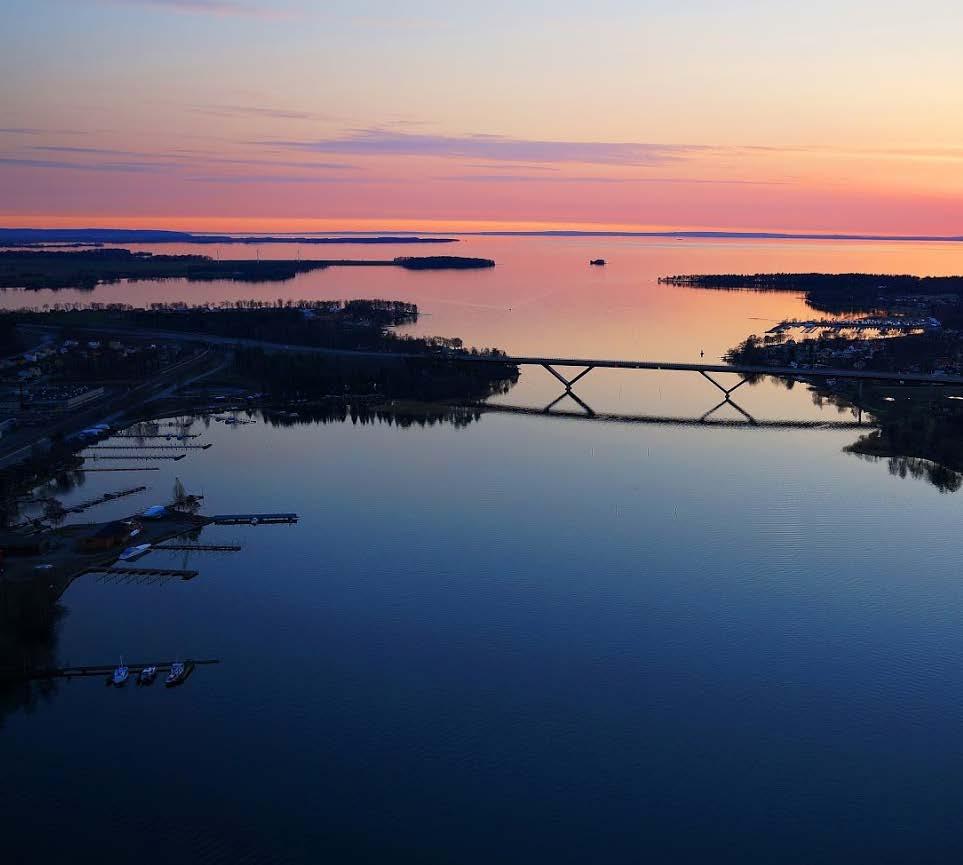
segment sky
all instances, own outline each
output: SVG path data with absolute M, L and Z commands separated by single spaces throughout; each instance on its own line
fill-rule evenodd
M 889 0 L 728 0 L 575 0 L 456 3 L 433 0 L 0 0 L 0 224 L 8 226 L 135 226 L 227 231 L 562 229 L 718 229 L 949 235 L 963 233 L 963 10 L 950 0 L 911 4 Z

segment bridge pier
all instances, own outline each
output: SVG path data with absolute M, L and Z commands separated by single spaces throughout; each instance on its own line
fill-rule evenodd
M 594 369 L 594 366 L 589 366 L 569 381 L 558 372 L 548 363 L 543 363 L 542 366 L 557 379 L 561 382 L 567 391 L 571 391 L 572 386 Z
M 728 398 L 730 394 L 747 382 L 748 379 L 742 378 L 737 384 L 732 387 L 727 389 L 722 385 L 710 376 L 703 370 L 698 370 L 700 374 L 718 389 Z

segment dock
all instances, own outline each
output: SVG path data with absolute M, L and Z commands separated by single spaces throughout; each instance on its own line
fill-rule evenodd
M 108 665 L 86 665 L 63 667 L 32 668 L 0 668 L 0 679 L 13 679 L 23 681 L 86 677 L 105 676 L 110 675 L 117 666 L 117 663 Z M 126 664 L 133 677 L 146 667 L 155 665 L 160 673 L 169 671 L 174 661 L 131 663 Z M 187 659 L 184 663 L 189 675 L 194 667 L 220 664 L 220 659 Z
M 159 444 L 155 445 L 143 444 L 101 445 L 92 445 L 87 447 L 86 450 L 176 450 L 206 450 L 212 447 L 213 443 L 201 444 Z
M 182 551 L 189 552 L 236 552 L 241 551 L 242 546 L 234 544 L 196 544 L 168 543 L 155 545 L 152 550 Z
M 190 570 L 166 568 L 134 567 L 118 566 L 90 567 L 86 572 L 102 574 L 108 577 L 128 578 L 141 577 L 172 578 L 179 578 L 186 581 L 195 578 L 200 572 L 196 570 Z
M 99 497 L 85 501 L 64 509 L 64 513 L 70 514 L 75 513 L 80 513 L 91 507 L 141 492 L 145 491 L 147 487 L 143 485 L 132 488 L 106 493 Z
M 212 523 L 219 525 L 260 524 L 273 524 L 294 523 L 298 522 L 298 515 L 294 513 L 268 513 L 260 514 L 255 513 L 251 514 L 229 514 L 215 515 L 209 518 Z
M 97 455 L 87 456 L 86 459 L 101 460 L 129 460 L 135 458 L 139 460 L 165 460 L 178 461 L 185 458 L 188 454 L 182 453 L 177 455 L 151 455 L 147 454 L 131 455 L 109 455 L 103 456 Z
M 115 472 L 138 471 L 160 471 L 159 467 L 140 466 L 138 467 L 103 467 L 95 468 L 81 467 L 76 470 L 78 471 L 89 472 Z
M 200 437 L 201 434 L 197 433 L 171 434 L 146 434 L 142 435 L 127 433 L 111 435 L 111 439 L 158 440 L 159 439 L 168 441 L 174 439 L 192 439 Z

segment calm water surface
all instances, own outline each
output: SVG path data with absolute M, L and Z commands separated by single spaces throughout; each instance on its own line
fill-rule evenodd
M 120 516 L 169 497 L 175 474 L 206 497 L 205 511 L 297 511 L 298 526 L 207 528 L 201 541 L 242 543 L 236 554 L 150 554 L 144 564 L 199 568 L 199 578 L 160 586 L 114 585 L 83 576 L 67 592 L 52 654 L 65 664 L 180 655 L 221 658 L 178 689 L 106 689 L 100 680 L 77 680 L 2 716 L 3 816 L 9 861 L 214 862 L 947 863 L 963 854 L 958 804 L 963 794 L 963 590 L 960 579 L 962 499 L 843 452 L 861 432 L 829 425 L 852 416 L 816 406 L 808 390 L 768 384 L 738 391 L 739 404 L 758 417 L 814 421 L 808 429 L 601 423 L 489 413 L 464 426 L 348 423 L 193 427 L 215 446 L 144 476 L 149 492 L 88 512 L 87 520 Z M 889 244 L 746 244 L 473 238 L 456 251 L 497 258 L 494 272 L 458 274 L 331 270 L 278 286 L 153 283 L 98 288 L 87 300 L 375 296 L 412 299 L 427 313 L 417 329 L 520 352 L 691 360 L 703 349 L 708 358 L 784 316 L 807 314 L 803 300 L 791 296 L 709 293 L 657 286 L 658 274 L 713 270 L 874 270 L 943 273 L 960 271 L 955 247 Z M 578 394 L 600 411 L 696 418 L 719 401 L 710 385 L 693 374 L 593 373 Z M 502 403 L 543 406 L 559 393 L 548 373 L 528 369 Z M 127 484 L 100 473 L 63 497 L 68 504 Z M 405 254 L 350 247 L 317 255 Z M 586 266 L 598 254 L 612 262 L 604 271 Z M 62 293 L 29 303 L 76 300 Z

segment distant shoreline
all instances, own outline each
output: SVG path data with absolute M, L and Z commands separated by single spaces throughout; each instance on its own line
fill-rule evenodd
M 0 228 L 0 246 L 32 247 L 46 244 L 75 246 L 140 243 L 147 244 L 179 243 L 200 244 L 238 244 L 242 245 L 271 244 L 301 244 L 306 245 L 351 244 L 377 245 L 384 244 L 437 244 L 458 242 L 456 238 L 438 236 L 424 237 L 409 235 L 373 235 L 345 237 L 318 236 L 242 235 L 209 234 L 163 230 L 135 229 L 44 229 Z
M 266 234 L 262 235 L 245 232 L 234 234 L 214 234 L 146 229 L 68 229 L 0 228 L 0 246 L 40 243 L 94 244 L 99 243 L 136 243 L 257 244 L 292 243 L 310 245 L 335 244 L 416 244 L 455 243 L 461 237 L 554 237 L 700 239 L 919 242 L 962 243 L 963 235 L 893 235 L 850 233 L 762 232 L 680 230 L 674 231 L 608 231 L 572 230 L 510 231 L 506 230 L 441 232 L 423 231 L 414 234 L 387 229 L 374 232 L 358 231 L 337 231 L 303 235 Z

